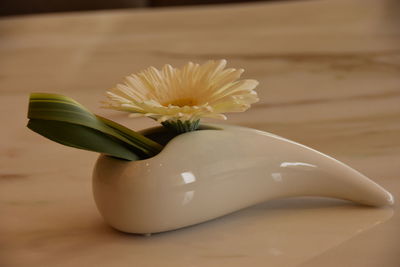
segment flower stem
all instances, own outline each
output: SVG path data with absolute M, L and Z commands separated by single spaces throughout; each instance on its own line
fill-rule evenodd
M 183 133 L 197 130 L 200 125 L 200 119 L 196 119 L 198 120 L 189 121 L 191 120 L 183 121 L 179 120 L 175 121 L 165 121 L 161 123 L 163 126 L 174 131 L 179 134 L 181 134 Z

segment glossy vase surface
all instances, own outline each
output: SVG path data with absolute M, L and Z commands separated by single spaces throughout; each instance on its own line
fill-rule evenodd
M 215 130 L 202 130 L 186 133 L 173 138 L 158 155 L 149 159 L 129 162 L 102 155 L 98 158 L 93 175 L 93 190 L 97 207 L 107 223 L 120 231 L 145 234 L 167 231 L 207 221 L 271 199 L 302 196 L 319 196 L 343 199 L 367 205 L 378 206 L 393 204 L 393 196 L 380 186 L 359 172 L 328 156 L 305 146 L 267 132 L 241 127 L 225 125 L 213 125 L 221 129 Z

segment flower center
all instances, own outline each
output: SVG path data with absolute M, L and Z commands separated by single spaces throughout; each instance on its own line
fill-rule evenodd
M 191 98 L 178 98 L 180 99 L 175 99 L 164 104 L 165 106 L 172 105 L 181 107 L 188 106 L 193 106 L 197 105 L 197 101 Z

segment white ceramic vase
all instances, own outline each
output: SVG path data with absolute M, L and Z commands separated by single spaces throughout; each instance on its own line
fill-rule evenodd
M 272 134 L 248 128 L 224 125 L 212 125 L 220 130 L 200 130 L 183 134 L 172 139 L 158 155 L 149 159 L 131 162 L 101 155 L 96 164 L 93 175 L 93 188 L 95 201 L 100 212 L 108 224 L 123 232 L 147 234 L 172 230 L 206 221 L 271 199 L 302 196 L 319 196 L 343 199 L 374 206 L 390 205 L 394 202 L 392 195 L 380 186 L 352 168 L 326 155 L 305 146 Z

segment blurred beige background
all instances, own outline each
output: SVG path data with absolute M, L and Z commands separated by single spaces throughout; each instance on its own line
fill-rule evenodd
M 105 0 L 2 0 L 0 3 L 0 16 L 4 16 L 28 14 L 40 13 L 61 12 L 88 10 L 117 9 L 129 8 L 160 7 L 186 5 L 197 5 L 220 4 L 228 3 L 251 2 L 272 1 L 270 0 L 111 0 L 113 1 Z

